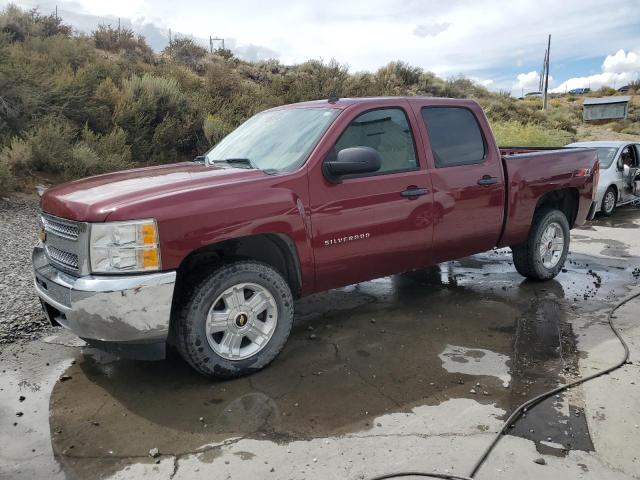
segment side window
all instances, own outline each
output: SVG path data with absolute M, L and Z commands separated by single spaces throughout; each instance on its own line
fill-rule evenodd
M 484 159 L 486 151 L 485 144 L 478 122 L 472 112 L 466 108 L 456 107 L 424 107 L 421 112 L 429 137 L 436 167 L 440 168 L 460 165 L 481 163 Z
M 393 172 L 416 169 L 417 163 L 413 137 L 406 115 L 402 109 L 396 108 L 387 108 L 365 112 L 354 119 L 341 135 L 335 146 L 336 153 L 345 148 L 364 146 L 377 150 L 383 160 L 379 172 Z

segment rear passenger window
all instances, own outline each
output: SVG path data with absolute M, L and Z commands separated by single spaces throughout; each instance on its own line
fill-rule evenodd
M 475 117 L 471 111 L 465 108 L 457 107 L 428 107 L 422 109 L 422 116 L 427 129 L 436 167 L 440 168 L 460 165 L 481 163 L 485 157 L 485 143 L 479 126 Z
M 381 157 L 382 161 L 379 172 L 393 172 L 416 169 L 417 167 L 416 155 L 412 133 L 406 116 L 403 110 L 398 108 L 387 108 L 365 112 L 354 119 L 341 135 L 335 146 L 336 153 L 345 148 L 364 146 L 377 150 Z

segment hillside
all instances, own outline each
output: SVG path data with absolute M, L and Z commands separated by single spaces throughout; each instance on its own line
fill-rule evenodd
M 350 72 L 347 66 L 334 61 L 310 60 L 300 65 L 286 66 L 275 60 L 253 63 L 237 59 L 230 50 L 218 50 L 212 54 L 188 39 L 178 39 L 160 54 L 155 54 L 141 37 L 137 37 L 130 31 L 101 27 L 90 36 L 75 34 L 61 19 L 10 6 L 0 13 L 0 194 L 15 189 L 26 189 L 42 179 L 56 181 L 130 167 L 190 159 L 208 149 L 233 128 L 258 111 L 281 104 L 328 97 L 332 92 L 339 96 L 418 95 L 472 98 L 483 104 L 500 144 L 561 145 L 577 138 L 581 121 L 581 98 L 566 97 L 551 99 L 551 108 L 546 112 L 540 111 L 540 99 L 518 100 L 506 94 L 493 93 L 465 78 L 441 79 L 432 73 L 400 61 L 390 63 L 374 72 Z M 639 134 L 637 108 L 631 121 L 609 127 L 627 134 Z

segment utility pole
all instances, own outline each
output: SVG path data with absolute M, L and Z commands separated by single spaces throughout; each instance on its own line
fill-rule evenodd
M 169 30 L 169 52 L 171 56 L 172 54 L 172 33 L 170 28 Z
M 213 54 L 213 40 L 211 36 L 209 36 L 210 53 Z
M 55 9 L 55 17 L 57 21 L 58 19 L 58 8 L 56 4 Z
M 545 55 L 543 60 L 543 64 L 539 78 L 539 84 L 538 91 L 541 92 L 544 90 L 544 74 L 546 66 L 547 58 L 547 51 L 545 51 Z
M 551 36 L 549 33 L 548 40 L 548 44 L 547 49 L 545 55 L 544 84 L 543 101 L 543 110 L 546 110 L 548 106 L 548 88 L 549 70 L 550 48 L 551 40 Z
M 118 21 L 118 42 L 120 41 L 121 33 L 121 20 L 119 16 Z

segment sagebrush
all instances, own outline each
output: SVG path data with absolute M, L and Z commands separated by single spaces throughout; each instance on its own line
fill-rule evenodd
M 432 73 L 400 61 L 392 62 L 374 72 L 350 72 L 347 66 L 335 61 L 312 60 L 298 65 L 288 66 L 274 60 L 253 63 L 240 60 L 229 50 L 218 50 L 212 54 L 189 39 L 177 39 L 160 54 L 155 54 L 141 37 L 129 30 L 103 25 L 90 35 L 75 34 L 60 18 L 8 5 L 0 14 L 0 191 L 5 192 L 20 185 L 22 179 L 42 172 L 63 180 L 134 166 L 188 160 L 205 151 L 247 118 L 261 110 L 282 104 L 337 96 L 420 95 L 477 99 L 485 109 L 501 142 L 537 145 L 559 145 L 571 139 L 580 116 L 579 103 L 556 105 L 549 114 L 541 113 L 539 101 L 521 101 L 500 93 L 493 93 L 465 78 L 441 79 Z

